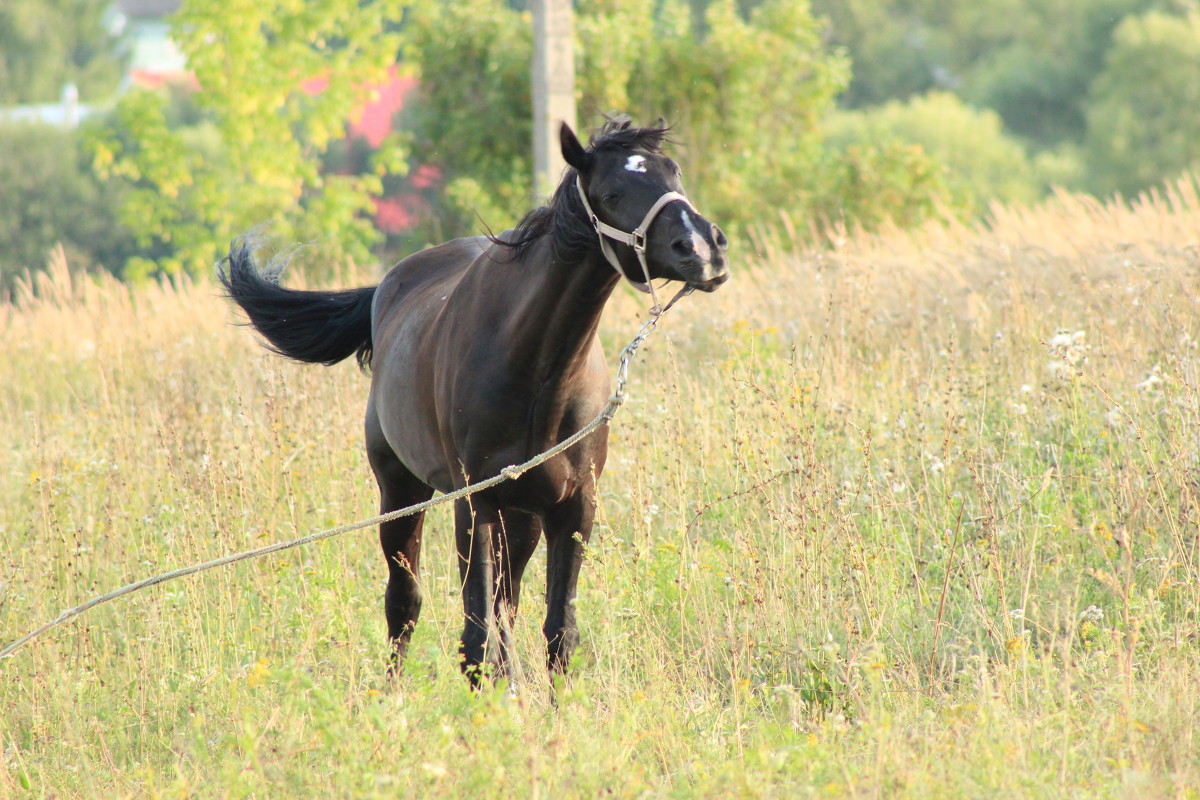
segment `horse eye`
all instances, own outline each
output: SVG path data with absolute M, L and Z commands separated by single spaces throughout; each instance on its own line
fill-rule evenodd
M 602 203 L 607 206 L 613 206 L 621 200 L 621 194 L 610 194 L 602 197 Z

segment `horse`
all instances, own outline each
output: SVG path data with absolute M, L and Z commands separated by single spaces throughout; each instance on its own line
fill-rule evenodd
M 663 122 L 643 129 L 620 117 L 608 119 L 584 147 L 567 123 L 559 131 L 565 174 L 547 205 L 530 211 L 515 227 L 500 234 L 452 240 L 405 257 L 376 286 L 333 291 L 299 291 L 279 286 L 277 269 L 258 270 L 248 238 L 235 239 L 218 268 L 220 283 L 274 352 L 294 360 L 331 365 L 354 355 L 371 378 L 364 425 L 367 456 L 378 487 L 383 514 L 495 475 L 546 450 L 583 428 L 607 406 L 611 384 L 597 333 L 602 311 L 621 278 L 646 291 L 653 279 L 681 281 L 688 288 L 711 292 L 728 279 L 726 236 L 695 210 L 683 191 L 679 166 L 662 151 L 669 130 Z M 517 611 L 522 575 L 543 533 L 547 544 L 546 614 L 543 629 L 550 676 L 565 673 L 579 638 L 574 604 L 579 574 L 597 506 L 597 485 L 607 456 L 607 426 L 601 426 L 574 446 L 520 476 L 455 502 L 454 525 L 465 621 L 460 644 L 461 666 L 472 684 L 508 673 L 509 629 Z M 403 661 L 423 604 L 417 580 L 423 535 L 423 514 L 382 522 L 378 534 L 389 573 L 384 605 L 390 648 L 388 675 L 394 675 Z

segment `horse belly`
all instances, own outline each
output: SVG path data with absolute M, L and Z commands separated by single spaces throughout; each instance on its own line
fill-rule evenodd
M 413 311 L 388 329 L 386 339 L 377 347 L 373 365 L 373 380 L 370 400 L 386 441 L 403 464 L 423 482 L 436 490 L 445 492 L 452 489 L 452 480 L 446 463 L 433 396 L 432 375 L 426 359 L 422 357 L 421 334 L 427 326 L 426 314 Z

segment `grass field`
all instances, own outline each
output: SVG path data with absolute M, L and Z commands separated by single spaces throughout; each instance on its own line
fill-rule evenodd
M 426 601 L 405 674 L 392 689 L 384 682 L 383 564 L 370 531 L 153 588 L 93 610 L 0 663 L 0 797 L 777 797 L 781 798 L 1200 797 L 1200 202 L 1191 183 L 1126 208 L 1063 196 L 1035 209 L 994 209 L 989 229 L 949 226 L 841 240 L 821 251 L 802 251 L 785 234 L 734 243 L 735 279 L 713 296 L 692 296 L 670 315 L 633 365 L 630 401 L 615 421 L 601 515 L 580 586 L 581 650 L 556 708 L 549 702 L 540 629 L 544 561 L 534 558 L 516 631 L 518 692 L 470 693 L 455 660 L 461 610 L 448 513 L 431 513 L 422 578 Z M 299 367 L 265 353 L 210 284 L 136 288 L 69 278 L 63 265 L 0 312 L 0 645 L 91 596 L 158 572 L 373 515 L 377 498 L 359 441 L 367 381 L 353 366 Z M 619 291 L 602 330 L 612 354 L 637 330 L 640 300 Z

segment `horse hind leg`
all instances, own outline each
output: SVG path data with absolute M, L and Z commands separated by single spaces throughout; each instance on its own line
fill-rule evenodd
M 387 675 L 394 676 L 404 660 L 414 628 L 421 610 L 421 599 L 418 576 L 424 517 L 421 513 L 395 519 L 379 525 L 380 542 L 389 573 L 384 605 L 391 650 Z M 369 417 L 367 428 L 368 458 L 380 489 L 380 513 L 387 513 L 430 499 L 433 491 L 412 474 L 400 461 L 384 440 L 377 424 Z

